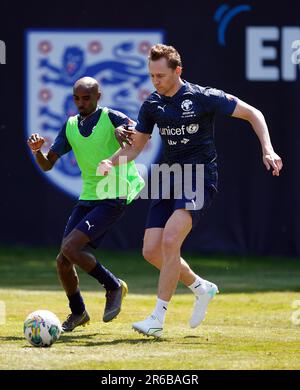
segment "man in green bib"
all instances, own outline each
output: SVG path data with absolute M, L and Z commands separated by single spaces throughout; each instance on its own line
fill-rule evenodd
M 97 168 L 100 161 L 106 159 L 126 143 L 130 144 L 133 131 L 125 129 L 130 121 L 123 113 L 97 106 L 101 95 L 99 84 L 94 78 L 84 77 L 75 83 L 73 89 L 73 98 L 80 114 L 68 118 L 46 155 L 40 151 L 45 141 L 39 134 L 32 134 L 28 140 L 28 144 L 35 156 L 36 161 L 42 170 L 46 171 L 50 170 L 61 156 L 73 150 L 76 159 L 81 172 L 83 185 L 79 200 L 75 206 L 65 228 L 60 251 L 57 257 L 57 266 L 58 274 L 69 301 L 71 313 L 62 325 L 64 331 L 72 331 L 75 327 L 88 324 L 90 318 L 79 289 L 79 279 L 74 266 L 78 266 L 100 282 L 106 290 L 106 303 L 102 321 L 107 322 L 115 318 L 120 312 L 122 301 L 128 290 L 126 283 L 119 279 L 99 263 L 94 256 L 86 251 L 87 246 L 94 248 L 98 246 L 109 229 L 124 213 L 126 205 L 130 203 L 144 186 L 144 181 L 140 176 L 133 161 L 127 164 L 125 168 L 119 167 L 113 171 L 109 177 L 104 177 L 97 174 Z

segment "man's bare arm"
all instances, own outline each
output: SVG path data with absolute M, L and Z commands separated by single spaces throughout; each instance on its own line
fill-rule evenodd
M 149 139 L 151 135 L 138 132 L 133 136 L 132 146 L 127 144 L 124 148 L 120 149 L 113 155 L 109 158 L 100 162 L 98 166 L 98 171 L 100 175 L 107 175 L 113 167 L 121 164 L 125 164 L 135 159 L 143 149 Z
M 272 146 L 268 129 L 264 116 L 261 111 L 239 99 L 238 100 L 237 105 L 232 115 L 233 117 L 243 119 L 248 121 L 251 125 L 256 134 L 259 139 L 262 149 L 263 158 L 263 162 L 267 169 L 273 168 L 272 174 L 275 176 L 279 176 L 279 173 L 283 166 L 282 160 L 274 151 L 273 146 Z M 231 94 L 227 96 L 232 97 Z
M 135 159 L 140 153 L 143 149 L 150 137 L 150 134 L 146 134 L 138 132 L 136 132 L 133 136 L 132 141 L 132 145 L 125 145 L 124 149 L 119 149 L 109 160 L 111 161 L 113 166 L 119 165 L 119 162 L 123 162 L 119 160 L 121 156 L 125 162 L 126 158 L 128 163 L 129 162 Z
M 27 142 L 27 143 L 35 157 L 37 163 L 43 171 L 46 171 L 51 170 L 54 165 L 60 156 L 51 150 L 49 150 L 47 154 L 45 154 L 41 152 L 41 148 L 43 145 L 45 141 L 43 137 L 40 137 L 38 133 L 35 133 L 30 136 Z

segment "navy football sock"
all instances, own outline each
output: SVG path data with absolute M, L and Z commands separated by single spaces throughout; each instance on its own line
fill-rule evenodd
M 118 279 L 108 270 L 98 262 L 96 262 L 96 265 L 89 274 L 90 275 L 96 279 L 97 279 L 99 283 L 103 285 L 103 287 L 107 290 L 115 290 L 120 287 L 120 283 Z
M 72 313 L 78 315 L 82 314 L 85 310 L 85 305 L 79 289 L 76 293 L 70 296 L 68 296 L 69 302 L 69 306 L 71 310 Z

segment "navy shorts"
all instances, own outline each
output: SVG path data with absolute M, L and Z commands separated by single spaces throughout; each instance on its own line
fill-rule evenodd
M 176 209 L 187 209 L 186 205 L 195 205 L 195 209 L 187 210 L 190 212 L 192 219 L 192 224 L 193 228 L 198 224 L 202 216 L 209 207 L 218 191 L 217 190 L 217 182 L 218 178 L 217 171 L 217 167 L 216 163 L 212 163 L 205 165 L 204 178 L 204 196 L 202 208 L 196 206 L 194 200 L 184 197 L 184 195 L 179 199 L 172 198 L 170 199 L 153 199 L 150 204 L 145 228 L 164 228 L 168 220 Z M 193 175 L 191 186 L 194 191 L 196 184 L 195 177 Z
M 80 230 L 90 238 L 88 245 L 93 248 L 97 248 L 110 228 L 123 216 L 126 208 L 126 199 L 104 199 L 106 200 L 92 201 L 79 201 L 74 208 L 70 216 L 65 229 L 63 237 L 65 237 L 74 229 Z

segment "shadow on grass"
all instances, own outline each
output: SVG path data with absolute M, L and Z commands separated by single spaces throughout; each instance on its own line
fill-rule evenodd
M 105 336 L 111 337 L 111 334 L 103 333 L 97 333 L 84 334 L 74 333 L 62 333 L 58 342 L 71 343 L 78 343 L 78 346 L 99 346 L 124 344 L 144 344 L 154 342 L 161 342 L 162 340 L 151 338 L 129 339 L 118 339 L 107 341 L 100 341 L 98 340 Z
M 96 341 L 90 340 L 89 342 L 89 337 L 79 337 L 74 335 L 73 337 L 62 337 L 59 339 L 66 343 L 78 342 L 78 338 L 82 340 L 78 343 L 78 346 L 88 346 L 92 347 L 99 346 L 106 346 L 124 344 L 130 345 L 155 343 L 159 343 L 165 341 L 167 341 L 167 339 L 158 339 L 152 338 L 142 339 L 144 338 L 138 339 L 117 339 L 109 341 L 102 341 L 94 340 Z M 101 337 L 101 334 L 97 336 Z M 86 341 L 84 340 L 87 339 Z
M 81 346 L 89 347 L 106 346 L 124 344 L 130 345 L 156 343 L 165 342 L 169 340 L 167 339 L 144 338 L 136 339 L 118 339 L 107 341 L 102 341 L 98 339 L 105 335 L 99 333 L 87 334 L 77 334 L 79 333 L 71 335 L 62 334 L 56 344 L 64 343 L 67 345 L 71 345 L 75 347 L 83 347 Z M 13 336 L 5 336 L 7 337 L 0 336 L 0 343 L 22 341 L 26 342 L 25 337 Z M 29 344 L 23 344 L 22 348 L 37 348 Z
M 275 291 L 300 291 L 300 260 L 289 258 L 240 257 L 236 256 L 202 256 L 194 255 L 187 255 L 186 259 L 194 271 L 203 277 L 218 284 L 221 293 L 243 293 Z M 0 288 L 7 288 L 14 289 L 19 288 L 27 290 L 63 291 L 57 277 L 55 257 L 57 253 L 57 248 L 22 248 L 0 247 Z M 94 254 L 99 261 L 116 275 L 127 282 L 129 287 L 129 293 L 144 294 L 156 294 L 158 277 L 158 271 L 144 260 L 139 252 L 113 252 L 97 250 Z M 78 269 L 81 291 L 98 291 L 104 293 L 104 289 L 100 286 L 97 281 Z M 177 292 L 182 293 L 191 293 L 186 287 L 179 283 Z
M 160 342 L 160 339 L 156 339 L 151 337 L 143 338 L 143 336 L 139 339 L 119 339 L 107 341 L 98 341 L 99 338 L 107 337 L 112 338 L 112 334 L 108 333 L 99 332 L 95 333 L 81 333 L 85 330 L 78 329 L 77 331 L 73 332 L 65 332 L 61 334 L 59 341 L 67 342 L 80 341 L 87 341 L 83 344 L 87 346 L 100 345 L 113 345 L 123 343 L 123 342 L 129 344 L 146 343 L 155 341 Z
M 0 342 L 15 341 L 25 340 L 24 336 L 20 337 L 22 336 L 0 336 Z

